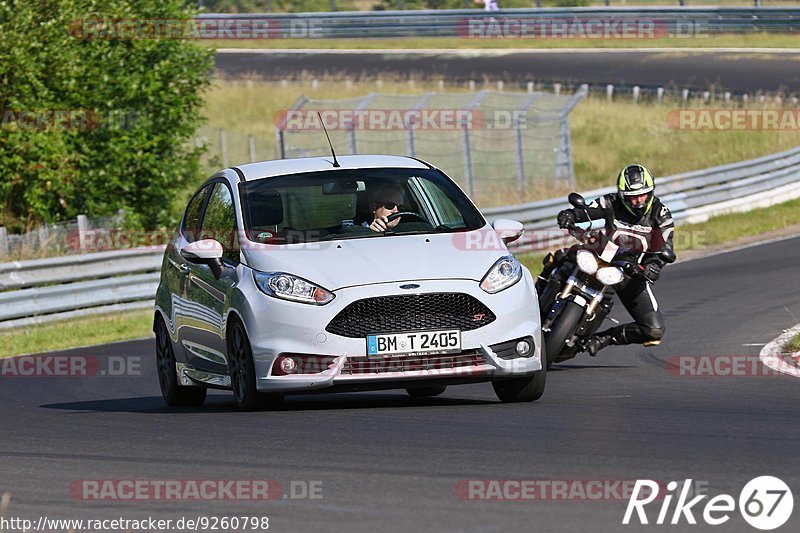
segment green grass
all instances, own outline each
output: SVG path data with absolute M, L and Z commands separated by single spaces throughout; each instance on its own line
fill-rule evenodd
M 153 310 L 142 310 L 113 314 L 101 317 L 86 317 L 32 326 L 4 332 L 0 332 L 0 343 L 3 347 L 0 353 L 0 357 L 11 356 L 30 353 L 37 353 L 146 337 L 152 334 Z
M 668 128 L 667 120 L 668 113 L 680 107 L 678 102 L 632 104 L 629 96 L 621 96 L 610 103 L 604 97 L 590 96 L 579 103 L 570 115 L 574 167 L 579 190 L 585 190 L 611 184 L 619 169 L 628 163 L 639 162 L 647 165 L 656 176 L 664 176 L 753 158 L 788 149 L 800 145 L 800 130 L 788 131 L 687 131 Z M 468 92 L 468 85 L 441 86 L 437 83 L 382 80 L 380 86 L 373 82 L 349 83 L 336 80 L 320 79 L 314 87 L 311 80 L 283 84 L 276 82 L 248 80 L 216 83 L 206 94 L 208 123 L 200 132 L 215 153 L 219 150 L 218 129 L 226 128 L 230 165 L 249 160 L 247 134 L 253 134 L 256 140 L 256 159 L 271 159 L 276 158 L 274 124 L 275 113 L 289 108 L 301 94 L 313 99 L 345 99 L 361 97 L 371 92 L 406 95 L 430 92 Z M 506 197 L 491 198 L 491 204 L 479 196 L 474 199 L 481 206 L 509 204 L 555 196 L 560 191 L 536 190 L 524 197 L 513 194 Z M 207 162 L 207 175 L 222 166 L 218 158 Z M 709 106 L 692 101 L 690 107 L 721 107 L 720 102 Z M 444 167 L 445 171 L 456 174 L 464 169 Z M 494 88 L 491 84 L 477 85 L 476 90 Z M 336 144 L 339 132 L 331 132 Z M 433 163 L 437 163 L 436 157 L 428 157 Z
M 746 48 L 795 48 L 799 46 L 797 37 L 790 34 L 756 33 L 752 34 L 725 34 L 693 37 L 689 38 L 662 38 L 640 39 L 627 38 L 609 39 L 576 39 L 496 38 L 426 37 L 352 39 L 292 39 L 220 40 L 203 41 L 204 45 L 216 48 L 279 49 L 399 49 L 553 49 L 576 48 L 691 48 L 704 47 L 723 48 L 727 47 Z
M 723 215 L 709 219 L 706 223 L 681 225 L 676 228 L 674 239 L 676 243 L 676 250 L 695 250 L 726 243 L 745 237 L 768 233 L 793 225 L 800 224 L 800 198 L 766 208 L 757 209 L 743 213 L 735 213 Z
M 800 352 L 800 333 L 794 337 L 786 344 L 784 348 L 787 352 L 792 353 Z

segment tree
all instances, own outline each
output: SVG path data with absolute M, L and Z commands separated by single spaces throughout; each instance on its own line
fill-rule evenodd
M 166 20 L 175 28 L 185 28 L 192 15 L 183 10 L 183 2 L 174 0 L 36 0 L 0 0 L 0 157 L 0 225 L 20 227 L 69 218 L 81 213 L 91 216 L 108 216 L 123 208 L 132 227 L 153 228 L 173 223 L 172 196 L 199 172 L 199 154 L 191 140 L 201 120 L 202 90 L 208 85 L 214 53 L 183 37 L 185 32 L 167 34 L 163 29 Z M 126 29 L 139 29 L 138 36 Z

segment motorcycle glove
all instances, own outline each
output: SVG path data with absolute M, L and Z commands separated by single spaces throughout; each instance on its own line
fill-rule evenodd
M 570 210 L 563 210 L 557 214 L 557 221 L 559 228 L 564 229 L 568 229 L 572 228 L 575 224 L 576 220 L 575 214 Z
M 658 280 L 660 276 L 661 268 L 657 264 L 653 263 L 647 264 L 642 272 L 642 276 L 648 280 L 654 282 Z

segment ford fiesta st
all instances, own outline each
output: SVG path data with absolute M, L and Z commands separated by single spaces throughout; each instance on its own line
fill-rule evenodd
M 451 385 L 489 381 L 502 402 L 535 401 L 543 395 L 546 378 L 538 306 L 532 275 L 507 251 L 506 244 L 522 235 L 522 224 L 501 218 L 489 224 L 465 194 L 441 170 L 413 158 L 386 156 L 346 156 L 338 158 L 308 158 L 251 163 L 220 171 L 203 184 L 189 201 L 178 230 L 165 251 L 155 305 L 154 326 L 158 375 L 163 397 L 168 405 L 201 405 L 209 388 L 231 389 L 239 407 L 244 410 L 275 406 L 288 394 L 402 388 L 413 396 L 436 396 Z

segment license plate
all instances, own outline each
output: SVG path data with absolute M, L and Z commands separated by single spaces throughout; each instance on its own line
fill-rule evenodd
M 460 330 L 444 330 L 436 331 L 371 335 L 367 336 L 367 351 L 369 356 L 402 354 L 406 355 L 451 353 L 461 351 L 461 339 Z

